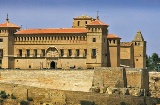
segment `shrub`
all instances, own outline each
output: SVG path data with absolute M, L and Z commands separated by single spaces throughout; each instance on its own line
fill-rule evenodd
M 16 97 L 12 94 L 11 93 L 11 98 L 14 99 L 16 99 Z
M 1 91 L 0 94 L 6 94 L 6 92 L 5 91 Z
M 28 97 L 27 100 L 29 101 L 33 101 L 33 98 L 32 97 Z
M 7 96 L 5 91 L 1 91 L 1 98 L 5 99 L 9 96 Z
M 20 105 L 29 105 L 29 102 L 24 100 L 23 99 L 20 103 Z
M 95 102 L 87 101 L 80 101 L 81 105 L 95 105 Z

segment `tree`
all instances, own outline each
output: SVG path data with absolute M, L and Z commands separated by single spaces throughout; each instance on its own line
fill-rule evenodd
M 159 66 L 160 62 L 160 59 L 158 54 L 156 53 L 154 53 L 150 56 L 146 55 L 146 67 L 150 70 L 158 70 L 160 65 Z
M 157 53 L 153 53 L 152 55 L 152 59 L 154 64 L 157 64 L 158 61 L 160 61 L 160 59 Z

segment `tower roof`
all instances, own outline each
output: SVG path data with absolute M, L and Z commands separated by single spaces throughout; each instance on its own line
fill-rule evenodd
M 108 38 L 120 39 L 122 39 L 114 34 L 108 34 L 107 37 Z
M 1 24 L 0 23 L 0 27 L 9 27 L 20 28 L 20 26 L 14 24 L 9 22 L 8 13 L 7 15 L 6 22 Z
M 9 22 L 10 21 L 6 21 L 5 23 L 0 24 L 0 27 L 9 27 L 20 28 L 20 26 L 14 24 Z
M 144 39 L 142 35 L 140 30 L 139 29 L 135 36 L 133 41 L 144 41 Z
M 87 25 L 99 25 L 108 26 L 110 26 L 106 24 L 97 19 L 94 21 L 93 21 Z

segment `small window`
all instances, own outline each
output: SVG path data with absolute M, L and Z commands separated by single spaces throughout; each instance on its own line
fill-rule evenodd
M 27 49 L 26 52 L 27 52 L 26 56 L 29 57 L 30 55 L 30 49 Z
M 87 49 L 84 49 L 84 55 L 86 58 L 87 54 Z
M 115 40 L 113 40 L 114 45 L 115 44 Z
M 4 39 L 0 38 L 0 42 L 3 42 L 3 40 Z
M 60 49 L 60 54 L 63 58 L 64 54 L 64 49 Z
M 41 57 L 44 57 L 45 55 L 45 49 L 41 49 Z
M 3 57 L 3 49 L 0 49 L 0 57 Z
M 68 56 L 72 56 L 72 50 L 70 49 L 68 49 Z
M 94 38 L 93 37 L 92 42 L 96 42 L 96 38 Z
M 0 59 L 0 64 L 2 64 L 2 59 Z
M 87 21 L 85 21 L 85 24 L 87 24 Z
M 138 61 L 138 59 L 135 60 Z
M 19 53 L 18 56 L 22 57 L 22 49 L 19 49 Z
M 135 44 L 136 45 L 137 45 L 136 41 Z
M 80 54 L 80 53 L 79 49 L 76 49 L 76 56 L 79 56 Z
M 31 68 L 31 65 L 29 65 L 29 68 Z
M 96 49 L 92 49 L 92 57 L 96 57 Z
M 138 43 L 138 46 L 140 46 L 140 43 Z
M 78 21 L 77 25 L 80 26 L 80 21 Z
M 34 57 L 37 57 L 37 49 L 34 49 Z

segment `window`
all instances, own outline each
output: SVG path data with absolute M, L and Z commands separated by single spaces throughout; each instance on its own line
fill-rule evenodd
M 86 58 L 87 54 L 87 49 L 84 49 L 84 55 Z
M 27 52 L 26 56 L 29 57 L 30 55 L 30 50 L 28 49 L 25 51 Z
M 92 49 L 92 57 L 96 57 L 96 49 Z
M 64 54 L 64 49 L 60 49 L 60 56 L 62 56 L 63 58 Z
M 78 21 L 77 25 L 80 26 L 80 21 Z
M 34 49 L 34 57 L 37 57 L 37 49 Z
M 114 45 L 115 44 L 115 40 L 113 40 Z
M 138 46 L 140 46 L 140 43 L 138 43 Z
M 70 49 L 68 49 L 68 56 L 72 56 L 72 50 Z
M 138 61 L 138 59 L 135 60 Z
M 19 51 L 18 56 L 22 57 L 22 49 L 19 49 Z
M 4 56 L 3 55 L 3 49 L 0 49 L 0 57 Z
M 79 56 L 80 54 L 80 50 L 78 49 L 76 49 L 76 56 Z
M 85 24 L 87 24 L 87 21 L 85 21 Z
M 0 42 L 3 42 L 3 38 L 0 38 Z
M 96 42 L 96 38 L 94 38 L 93 37 L 92 42 Z
M 0 59 L 0 64 L 2 64 L 2 59 Z
M 41 49 L 41 57 L 44 57 L 45 55 L 45 49 Z

